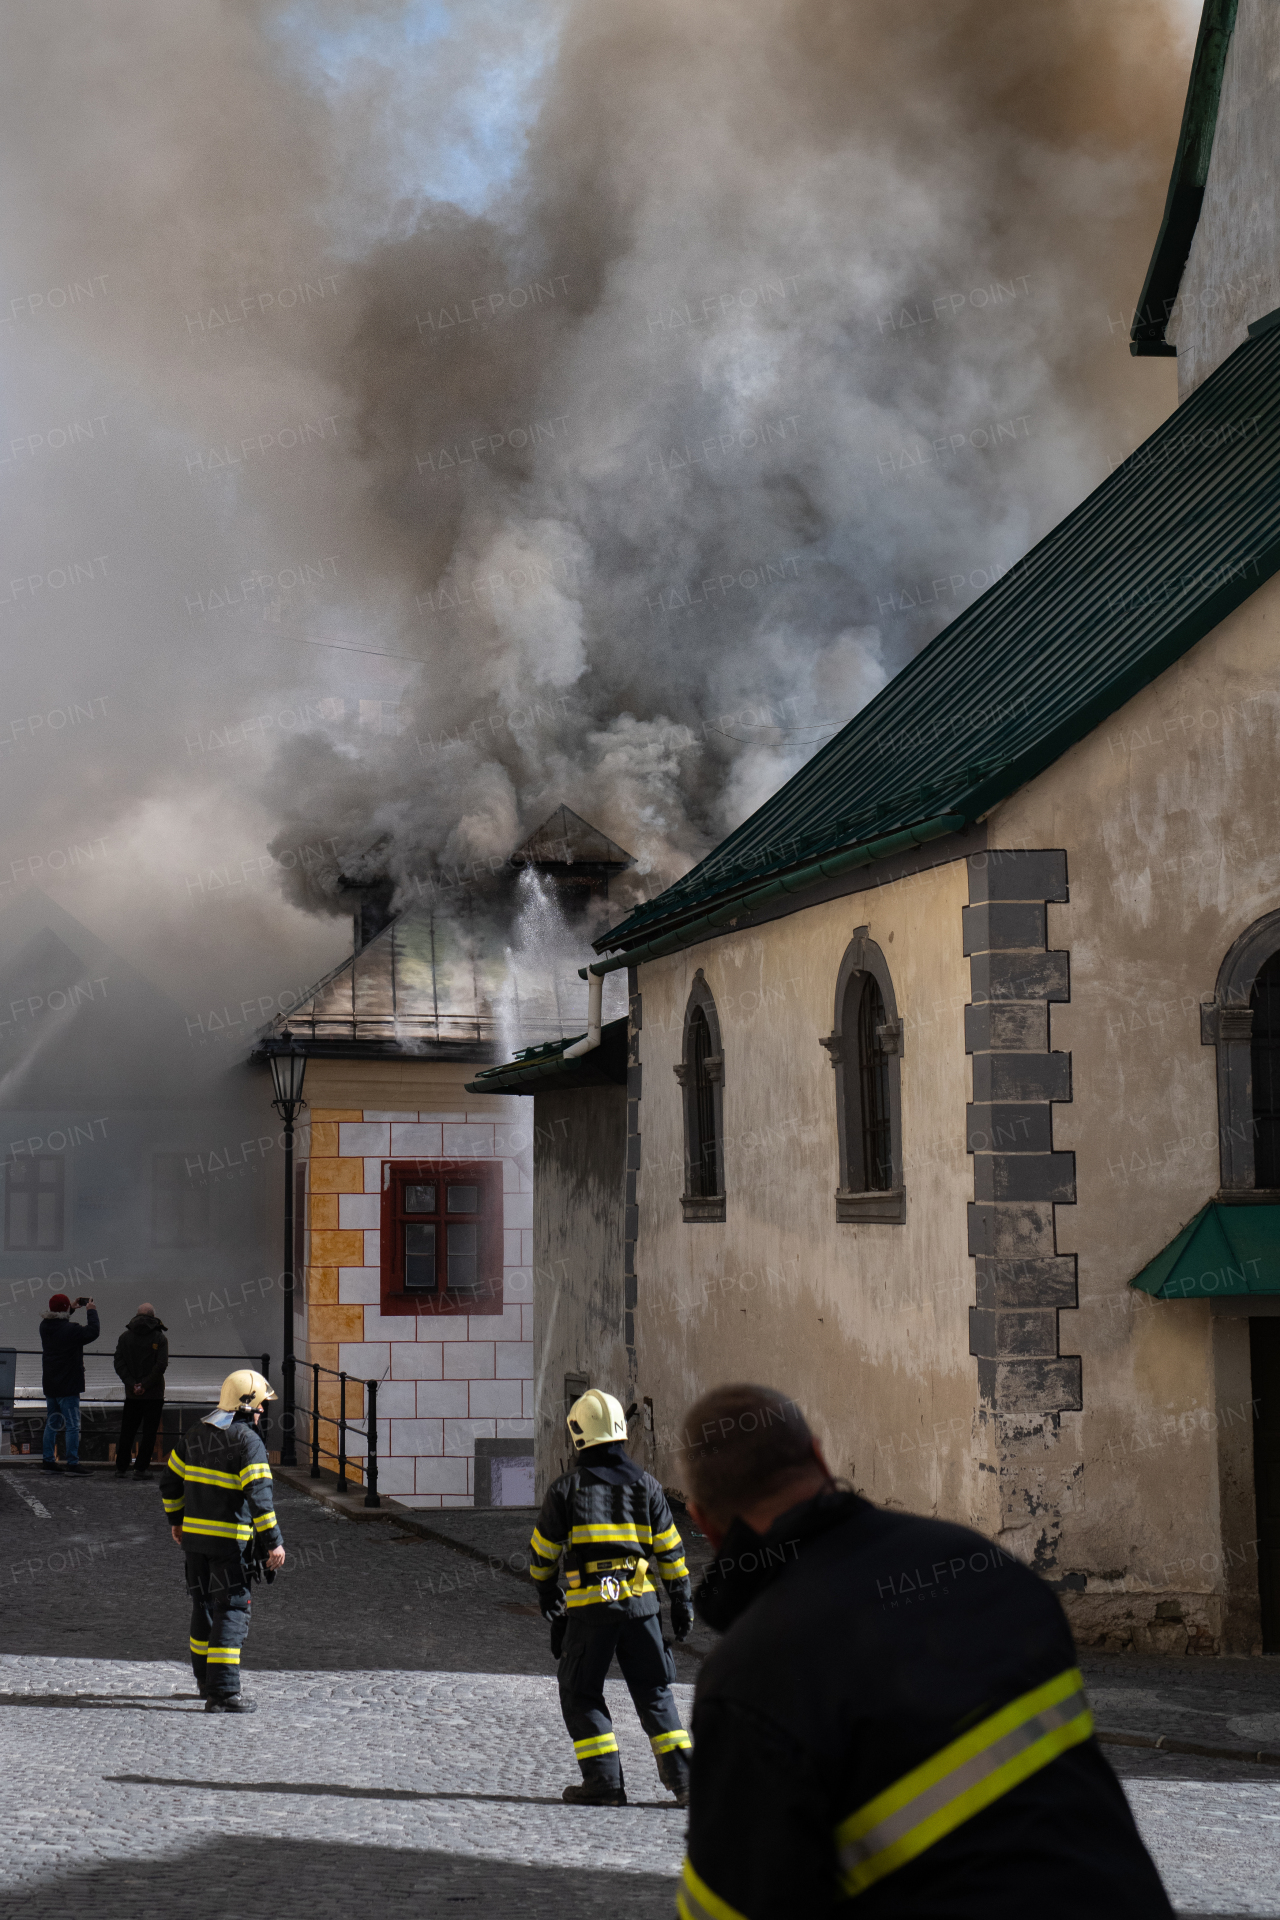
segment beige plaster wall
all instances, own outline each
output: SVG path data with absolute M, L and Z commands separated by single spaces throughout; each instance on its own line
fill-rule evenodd
M 1065 848 L 1071 902 L 1049 906 L 1049 946 L 1070 949 L 1071 1000 L 1051 1008 L 1051 1046 L 1071 1052 L 1074 1103 L 1054 1108 L 1054 1147 L 1076 1153 L 1077 1205 L 1057 1208 L 1058 1250 L 1079 1253 L 1080 1308 L 1062 1319 L 1061 1349 L 1083 1355 L 1083 1413 L 1063 1419 L 1084 1466 L 1078 1496 L 1065 1520 L 1060 1565 L 1088 1574 L 1089 1617 L 1124 1637 L 1135 1611 L 1123 1595 L 1151 1588 L 1185 1592 L 1188 1628 L 1218 1635 L 1229 1555 L 1237 1607 L 1255 1605 L 1247 1320 L 1213 1322 L 1207 1302 L 1154 1303 L 1126 1284 L 1215 1192 L 1219 1183 L 1215 1051 L 1201 1044 L 1199 1004 L 1211 1000 L 1223 954 L 1253 920 L 1280 906 L 1280 582 L 1272 580 L 1183 659 L 989 818 L 990 845 Z M 1247 1622 L 1237 1621 L 1227 1637 L 1250 1636 Z M 1170 1644 L 1186 1635 L 1172 1622 Z
M 1239 0 L 1236 23 L 1227 57 L 1212 154 L 1203 205 L 1166 337 L 1178 346 L 1179 399 L 1184 399 L 1246 338 L 1248 324 L 1280 306 L 1280 38 L 1280 11 L 1272 0 Z
M 981 1473 L 974 1448 L 975 1364 L 969 1355 L 967 1309 L 974 1296 L 965 1207 L 972 1196 L 971 1164 L 965 1152 L 965 1107 L 971 1084 L 961 1012 L 970 995 L 960 913 L 969 896 L 965 864 L 956 862 L 641 966 L 643 1079 L 636 1392 L 654 1398 L 656 1471 L 676 1485 L 680 1417 L 694 1398 L 715 1382 L 752 1378 L 793 1391 L 811 1416 L 834 1469 L 879 1501 L 995 1529 L 992 1476 Z M 907 1211 L 904 1225 L 836 1224 L 834 1196 L 838 1183 L 835 1077 L 819 1039 L 832 1031 L 837 970 L 855 928 L 863 924 L 887 957 L 903 1022 L 902 1132 Z M 676 1076 L 687 995 L 700 967 L 716 999 L 723 1043 L 726 1218 L 724 1224 L 682 1223 L 682 1108 Z

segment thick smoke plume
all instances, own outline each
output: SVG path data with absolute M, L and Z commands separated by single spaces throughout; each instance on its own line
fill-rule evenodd
M 9 178 L 29 189 L 1 316 L 10 354 L 10 578 L 41 581 L 5 605 L 15 719 L 100 699 L 94 722 L 6 753 L 20 802 L 7 862 L 42 858 L 101 836 L 108 852 L 58 885 L 111 938 L 146 936 L 173 976 L 205 988 L 251 984 L 248 952 L 305 976 L 336 931 L 308 915 L 343 904 L 337 877 L 389 871 L 404 899 L 499 863 L 563 800 L 637 856 L 631 890 L 654 891 L 738 821 L 1162 418 L 1174 400 L 1168 368 L 1127 356 L 1127 324 L 1156 229 L 1195 27 L 1187 0 L 820 5 L 817 0 L 579 0 L 521 9 L 475 0 L 442 19 L 416 7 L 132 2 L 10 22 Z

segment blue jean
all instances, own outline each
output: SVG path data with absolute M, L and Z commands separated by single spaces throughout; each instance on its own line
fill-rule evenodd
M 78 1463 L 81 1417 L 79 1395 L 55 1396 L 45 1394 L 47 1411 L 43 1440 L 43 1457 L 46 1462 L 53 1462 L 55 1455 L 55 1443 L 58 1433 L 65 1433 L 65 1456 L 68 1464 Z

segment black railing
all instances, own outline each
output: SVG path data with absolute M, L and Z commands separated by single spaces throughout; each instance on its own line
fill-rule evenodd
M 299 1362 L 287 1355 L 283 1366 L 290 1372 L 300 1364 L 308 1367 L 312 1377 L 311 1405 L 309 1410 L 311 1463 L 308 1477 L 319 1479 L 321 1454 L 337 1464 L 337 1493 L 347 1493 L 349 1486 L 347 1475 L 347 1434 L 352 1431 L 366 1440 L 365 1467 L 366 1492 L 364 1506 L 379 1509 L 381 1505 L 378 1487 L 377 1402 L 378 1381 L 348 1375 L 346 1371 L 330 1369 L 314 1362 Z M 339 1380 L 339 1413 L 337 1417 L 320 1412 L 320 1374 Z M 368 1395 L 363 1426 L 347 1417 L 346 1394 L 349 1379 L 352 1385 L 362 1387 Z M 337 1426 L 337 1451 L 321 1445 L 320 1422 Z
M 171 1351 L 168 1355 L 168 1361 L 181 1360 L 221 1361 L 234 1360 L 243 1363 L 251 1361 L 254 1357 L 246 1354 L 197 1354 L 175 1353 Z M 104 1351 L 93 1353 L 83 1347 L 80 1357 L 87 1362 L 108 1362 L 114 1366 L 114 1354 Z M 5 1348 L 19 1357 L 31 1357 L 44 1358 L 43 1349 L 34 1350 Z M 265 1378 L 269 1378 L 269 1354 L 265 1352 L 256 1357 L 260 1360 L 259 1370 Z

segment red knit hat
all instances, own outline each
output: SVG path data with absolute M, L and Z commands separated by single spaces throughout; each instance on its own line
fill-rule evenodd
M 52 1313 L 57 1313 L 69 1311 L 71 1307 L 70 1298 L 64 1293 L 55 1293 L 49 1300 L 48 1310 Z

